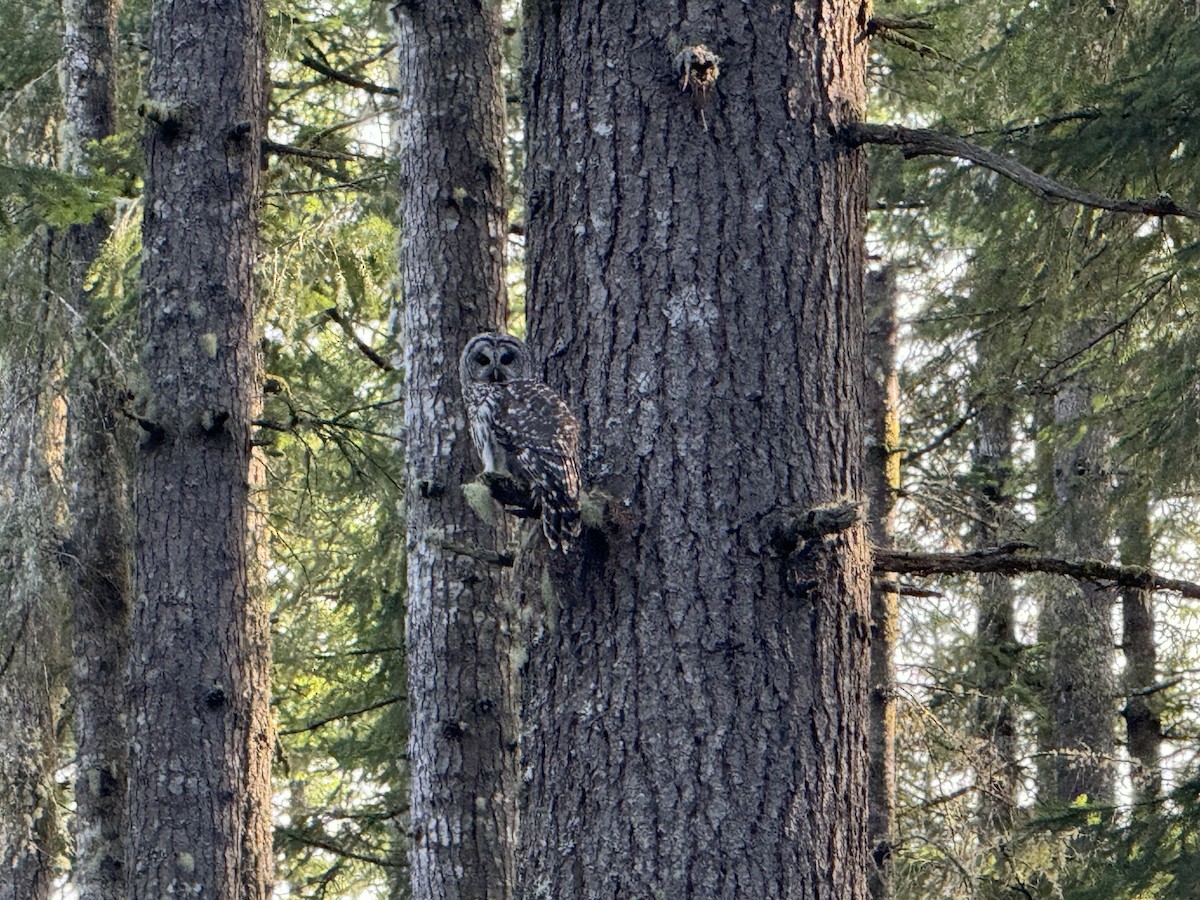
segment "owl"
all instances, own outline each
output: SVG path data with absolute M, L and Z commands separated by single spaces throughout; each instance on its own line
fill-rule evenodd
M 533 377 L 533 362 L 526 344 L 511 335 L 489 332 L 476 335 L 467 342 L 460 359 L 460 377 L 472 440 L 487 474 L 507 474 L 528 491 L 541 510 L 543 532 L 551 548 L 567 551 L 571 541 L 580 535 L 578 422 L 565 402 L 549 386 Z

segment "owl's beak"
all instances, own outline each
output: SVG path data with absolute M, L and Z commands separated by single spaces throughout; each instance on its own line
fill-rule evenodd
M 493 383 L 500 383 L 501 379 L 501 373 L 496 369 L 492 369 L 488 376 L 488 380 Z

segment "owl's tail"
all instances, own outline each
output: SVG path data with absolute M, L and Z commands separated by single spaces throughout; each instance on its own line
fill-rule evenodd
M 581 532 L 580 510 L 578 497 L 571 497 L 555 492 L 541 497 L 542 517 L 542 528 L 551 549 L 560 549 L 565 553 L 569 551 L 572 541 L 577 540 Z

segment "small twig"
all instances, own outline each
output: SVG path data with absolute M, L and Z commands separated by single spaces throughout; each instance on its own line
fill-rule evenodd
M 916 598 L 940 598 L 945 596 L 943 592 L 922 588 L 912 585 L 891 580 L 877 578 L 874 582 L 875 587 L 883 591 Z
M 303 844 L 333 853 L 339 856 L 382 867 L 401 867 L 406 866 L 408 862 L 399 862 L 395 860 L 354 851 L 340 846 L 330 840 L 316 838 L 305 832 L 294 829 L 281 829 L 280 833 Z
M 511 568 L 515 562 L 514 554 L 458 544 L 441 539 L 438 544 L 441 548 L 451 553 L 472 558 L 483 563 L 503 568 Z
M 276 142 L 268 139 L 263 139 L 262 144 L 263 151 L 289 156 L 327 161 L 357 161 L 363 159 L 375 159 L 367 155 L 342 153 L 327 151 L 314 150 Z
M 971 422 L 978 413 L 973 409 L 952 423 L 930 442 L 924 446 L 910 451 L 903 456 L 902 462 L 907 465 L 915 462 L 923 456 L 939 448 Z
M 331 321 L 338 325 L 343 332 L 374 365 L 383 371 L 395 371 L 395 367 L 389 361 L 357 335 L 352 325 L 340 312 L 335 306 L 324 311 L 325 316 Z
M 1176 216 L 1200 220 L 1200 211 L 1178 205 L 1167 193 L 1154 198 L 1138 198 L 1130 200 L 1117 200 L 1067 185 L 1036 172 L 1012 158 L 983 148 L 958 136 L 926 129 L 914 129 L 901 126 L 855 123 L 844 127 L 843 134 L 851 145 L 878 144 L 900 147 L 906 158 L 927 155 L 936 155 L 963 159 L 989 169 L 1034 192 L 1051 202 L 1065 201 L 1109 211 L 1162 217 Z
M 1146 697 L 1178 685 L 1184 680 L 1183 676 L 1177 676 L 1158 683 L 1129 692 L 1126 696 L 1130 699 L 1138 697 Z
M 291 729 L 278 731 L 279 736 L 291 736 L 315 730 L 336 721 L 357 716 L 403 701 L 406 695 L 396 695 L 362 707 L 337 713 L 315 721 L 307 725 Z
M 301 57 L 301 63 L 307 67 L 333 80 L 371 93 L 395 96 L 399 94 L 399 90 L 394 87 L 381 86 L 369 80 L 360 78 L 337 70 L 318 60 L 306 55 Z

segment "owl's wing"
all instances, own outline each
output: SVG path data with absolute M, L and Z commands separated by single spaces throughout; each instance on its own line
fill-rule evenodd
M 552 548 L 568 549 L 570 540 L 580 534 L 579 507 L 580 481 L 578 459 L 579 425 L 566 403 L 548 386 L 541 382 L 522 380 L 502 385 L 508 402 L 499 403 L 493 422 L 496 437 L 505 450 L 512 475 L 520 482 L 528 485 L 542 509 L 543 529 Z

